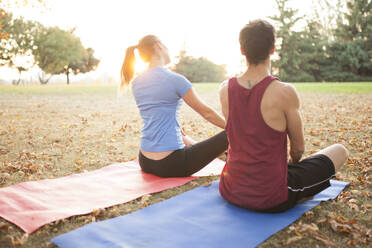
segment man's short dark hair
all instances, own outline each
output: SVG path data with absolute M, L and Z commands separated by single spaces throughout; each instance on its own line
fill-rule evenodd
M 257 65 L 261 63 L 267 59 L 271 50 L 274 45 L 275 41 L 275 29 L 271 24 L 266 21 L 262 20 L 255 20 L 248 23 L 240 32 L 239 39 L 241 48 L 245 55 L 249 64 Z

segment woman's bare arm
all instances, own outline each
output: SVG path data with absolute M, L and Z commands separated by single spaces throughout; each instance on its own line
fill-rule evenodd
M 197 94 L 192 87 L 183 97 L 183 100 L 194 110 L 198 113 L 205 119 L 211 123 L 223 129 L 224 129 L 226 123 L 223 117 L 219 114 L 212 108 L 203 101 Z

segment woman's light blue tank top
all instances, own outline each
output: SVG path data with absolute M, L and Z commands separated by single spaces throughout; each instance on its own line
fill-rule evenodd
M 182 140 L 181 129 L 178 120 L 178 111 L 183 102 L 182 98 L 192 86 L 190 82 L 183 76 L 172 72 L 167 69 L 160 67 L 156 67 L 148 69 L 133 80 L 132 85 L 132 90 L 143 121 L 140 149 L 145 151 L 154 152 L 170 151 L 180 149 L 185 146 Z

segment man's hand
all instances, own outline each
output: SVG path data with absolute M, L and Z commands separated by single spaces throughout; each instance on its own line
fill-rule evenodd
M 289 162 L 294 163 L 295 163 L 299 162 L 303 154 L 303 151 L 295 151 L 291 149 L 290 152 L 290 158 Z

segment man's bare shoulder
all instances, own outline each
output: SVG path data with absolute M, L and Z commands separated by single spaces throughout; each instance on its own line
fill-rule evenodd
M 282 82 L 278 80 L 275 80 L 272 82 L 273 90 L 279 94 L 283 97 L 297 97 L 297 93 L 296 89 L 294 85 L 290 83 Z
M 279 101 L 285 105 L 290 105 L 294 104 L 295 105 L 299 105 L 299 98 L 296 89 L 293 84 L 288 83 L 279 81 L 280 80 L 274 80 L 272 83 L 272 94 L 276 96 L 278 101 Z
M 226 93 L 228 89 L 228 82 L 230 81 L 226 80 L 224 81 L 220 84 L 219 89 L 220 94 L 222 93 Z
M 219 86 L 220 91 L 222 88 L 226 88 L 228 85 L 229 80 L 224 80 Z
M 296 89 L 293 84 L 284 82 L 278 80 L 274 80 L 272 83 L 272 84 L 277 90 L 286 91 L 296 91 Z

